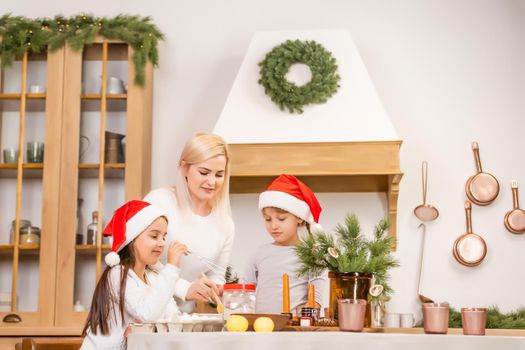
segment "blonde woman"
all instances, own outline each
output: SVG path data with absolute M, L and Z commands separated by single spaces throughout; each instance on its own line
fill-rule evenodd
M 175 186 L 157 189 L 146 195 L 144 201 L 163 207 L 168 214 L 167 244 L 174 240 L 184 243 L 191 253 L 182 263 L 180 277 L 174 290 L 180 310 L 186 312 L 192 312 L 196 301 L 205 301 L 212 295 L 211 290 L 220 293 L 217 284 L 224 284 L 224 276 L 209 269 L 198 257 L 205 257 L 224 267 L 228 264 L 234 237 L 234 228 L 229 199 L 229 157 L 226 143 L 220 136 L 207 133 L 198 133 L 187 141 L 182 151 L 177 170 Z

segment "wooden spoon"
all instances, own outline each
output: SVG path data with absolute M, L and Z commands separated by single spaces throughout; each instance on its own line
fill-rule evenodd
M 222 302 L 218 295 L 217 295 L 213 289 L 211 290 L 212 296 L 214 300 L 217 305 L 217 308 L 216 306 L 217 313 L 222 314 L 224 309 L 223 306 Z
M 217 313 L 222 314 L 224 309 L 223 306 L 222 302 L 220 298 L 212 288 L 211 290 L 212 298 L 208 298 L 209 300 L 209 302 L 211 302 L 217 305 L 216 307 Z M 207 277 L 203 271 L 201 274 L 202 277 L 207 278 Z

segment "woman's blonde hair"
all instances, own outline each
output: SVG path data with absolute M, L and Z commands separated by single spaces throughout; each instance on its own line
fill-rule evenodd
M 227 144 L 220 136 L 210 133 L 197 133 L 187 141 L 181 153 L 177 170 L 175 191 L 180 209 L 187 217 L 191 214 L 192 202 L 183 170 L 182 162 L 189 166 L 196 164 L 221 155 L 226 158 L 226 165 L 224 175 L 224 181 L 222 187 L 216 194 L 214 203 L 212 203 L 213 210 L 218 217 L 220 222 L 227 229 L 233 229 L 233 222 L 229 197 L 230 162 Z

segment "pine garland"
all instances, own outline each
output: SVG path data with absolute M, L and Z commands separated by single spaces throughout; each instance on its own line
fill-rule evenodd
M 515 311 L 511 312 L 505 314 L 500 312 L 498 306 L 493 306 L 487 309 L 487 318 L 486 329 L 525 329 L 525 308 L 522 307 Z M 455 308 L 450 308 L 449 323 L 449 328 L 462 328 L 461 312 L 454 309 Z
M 327 269 L 337 273 L 354 272 L 369 273 L 375 275 L 376 283 L 383 286 L 383 293 L 386 297 L 391 294 L 392 290 L 388 283 L 389 277 L 388 270 L 400 264 L 390 253 L 390 247 L 393 242 L 393 238 L 385 234 L 390 224 L 384 218 L 375 226 L 373 239 L 369 240 L 362 235 L 360 226 L 357 216 L 353 213 L 346 216 L 344 225 L 338 224 L 335 230 L 335 236 L 325 232 L 308 235 L 295 249 L 301 265 L 298 271 L 299 275 L 315 276 L 321 274 Z
M 315 103 L 323 103 L 336 93 L 339 87 L 340 77 L 337 72 L 338 67 L 335 58 L 321 45 L 314 41 L 289 40 L 274 48 L 268 53 L 263 61 L 259 63 L 260 69 L 260 78 L 258 82 L 264 87 L 265 92 L 282 110 L 287 109 L 291 113 L 303 113 L 303 106 Z M 302 63 L 308 65 L 311 71 L 312 79 L 306 84 L 300 87 L 284 78 L 291 66 L 296 63 Z
M 157 46 L 159 40 L 163 40 L 164 36 L 152 22 L 150 17 L 143 17 L 127 15 L 119 15 L 113 18 L 100 17 L 84 14 L 77 15 L 67 18 L 59 15 L 52 18 L 45 18 L 29 19 L 25 17 L 7 15 L 0 16 L 0 58 L 2 68 L 11 66 L 16 58 L 20 58 L 24 53 L 29 52 L 39 53 L 48 50 L 53 51 L 63 46 L 67 42 L 73 50 L 81 51 L 85 45 L 92 44 L 96 36 L 100 35 L 110 40 L 115 39 L 125 42 L 133 48 L 133 62 L 135 66 L 135 84 L 144 85 L 146 63 L 150 62 L 157 67 L 159 59 Z

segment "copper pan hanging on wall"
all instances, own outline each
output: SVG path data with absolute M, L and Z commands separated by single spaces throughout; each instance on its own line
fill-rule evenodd
M 513 196 L 513 204 L 514 208 L 506 213 L 504 220 L 504 224 L 508 231 L 515 234 L 520 234 L 525 233 L 525 210 L 519 209 L 518 194 L 518 184 L 516 180 L 512 180 L 511 185 Z
M 477 173 L 469 178 L 465 186 L 466 195 L 471 202 L 477 205 L 484 206 L 488 205 L 493 202 L 499 193 L 499 184 L 496 178 L 492 175 L 488 173 L 484 173 L 482 170 L 479 153 L 479 147 L 477 142 L 473 142 L 472 147 L 475 158 L 477 170 Z
M 465 207 L 467 226 L 467 232 L 456 239 L 453 246 L 453 254 L 455 259 L 461 264 L 468 267 L 474 267 L 480 264 L 485 258 L 487 251 L 487 247 L 485 242 L 481 236 L 472 232 L 471 211 L 471 203 L 468 201 L 465 202 Z

